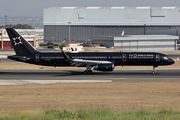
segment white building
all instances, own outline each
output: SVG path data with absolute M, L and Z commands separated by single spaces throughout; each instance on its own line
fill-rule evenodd
M 50 41 L 59 42 L 64 40 L 64 39 L 72 41 L 82 42 L 86 42 L 86 40 L 92 37 L 101 36 L 120 36 L 123 30 L 125 33 L 125 35 L 147 35 L 147 31 L 160 30 L 167 29 L 180 28 L 180 7 L 51 7 L 44 10 L 43 20 L 44 30 L 44 37 L 45 41 Z M 176 35 L 180 36 L 180 32 Z
M 111 37 L 94 37 L 92 38 L 92 42 L 95 44 L 101 44 L 101 45 L 109 48 L 116 47 L 114 48 L 124 50 L 141 51 L 162 51 L 173 50 L 177 50 L 177 41 L 179 38 L 179 36 L 165 35 L 129 35 L 129 36 Z
M 71 49 L 72 47 L 74 51 L 83 51 L 83 46 L 78 46 L 78 42 L 69 42 L 67 46 L 62 48 L 64 49 L 62 50 L 71 51 L 72 51 Z

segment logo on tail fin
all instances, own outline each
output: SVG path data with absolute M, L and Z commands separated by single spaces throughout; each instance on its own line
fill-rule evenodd
M 21 44 L 23 44 L 20 38 L 20 35 L 19 37 L 13 38 L 14 42 L 14 46 Z

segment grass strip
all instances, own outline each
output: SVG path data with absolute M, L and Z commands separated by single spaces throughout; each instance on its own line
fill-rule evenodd
M 136 120 L 134 119 L 143 120 L 179 120 L 180 118 L 180 112 L 178 111 L 169 110 L 163 109 L 157 112 L 152 112 L 144 110 L 136 111 L 129 111 L 113 112 L 107 109 L 103 109 L 99 110 L 100 109 L 93 110 L 89 110 L 89 111 L 81 109 L 78 109 L 73 112 L 74 111 L 63 110 L 51 109 L 48 109 L 44 110 L 40 113 L 35 115 L 31 114 L 23 113 L 15 111 L 10 113 L 6 116 L 2 117 L 3 116 L 0 116 L 0 120 L 93 120 L 91 119 L 98 120 Z

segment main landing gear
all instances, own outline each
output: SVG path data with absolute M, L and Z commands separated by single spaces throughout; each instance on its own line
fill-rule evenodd
M 84 72 L 84 74 L 92 74 L 92 70 L 87 71 L 86 69 Z
M 86 65 L 86 71 L 85 69 L 84 74 L 92 74 L 92 69 L 91 71 L 92 66 L 88 65 Z

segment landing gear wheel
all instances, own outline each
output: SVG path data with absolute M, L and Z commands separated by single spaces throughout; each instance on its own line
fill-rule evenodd
M 87 74 L 87 71 L 86 70 L 82 73 Z
M 86 71 L 85 69 L 84 74 L 92 74 L 92 70 Z
M 87 74 L 92 74 L 92 70 L 91 70 L 87 72 L 89 73 Z

